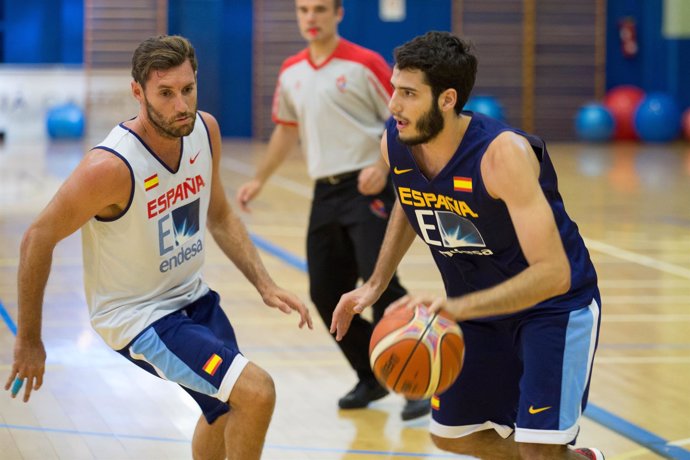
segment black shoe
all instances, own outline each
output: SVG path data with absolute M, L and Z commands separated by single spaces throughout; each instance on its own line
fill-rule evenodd
M 431 412 L 430 400 L 426 399 L 421 400 L 407 400 L 405 405 L 401 413 L 401 417 L 404 422 L 410 420 L 427 415 Z
M 388 390 L 384 389 L 377 381 L 369 382 L 359 381 L 352 390 L 339 400 L 338 404 L 341 409 L 347 409 L 364 408 L 371 402 L 382 398 L 388 394 Z

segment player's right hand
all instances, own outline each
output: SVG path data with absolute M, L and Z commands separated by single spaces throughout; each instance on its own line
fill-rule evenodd
M 336 340 L 340 341 L 347 332 L 350 326 L 352 319 L 355 314 L 359 314 L 366 308 L 370 306 L 377 301 L 380 296 L 380 294 L 366 283 L 355 290 L 346 293 L 342 295 L 333 313 L 330 328 L 330 334 L 336 334 Z
M 251 212 L 248 206 L 249 202 L 255 198 L 260 192 L 263 186 L 263 183 L 257 179 L 252 179 L 252 180 L 241 185 L 236 194 L 236 200 L 241 209 L 246 212 Z
M 45 369 L 46 354 L 44 346 L 42 341 L 34 342 L 24 341 L 17 339 L 14 349 L 14 360 L 11 371 L 6 382 L 5 389 L 9 391 L 16 379 L 25 380 L 23 401 L 27 403 L 33 390 L 38 390 L 42 386 Z M 17 395 L 13 394 L 13 398 Z

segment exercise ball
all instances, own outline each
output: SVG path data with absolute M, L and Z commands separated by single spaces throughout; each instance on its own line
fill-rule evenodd
M 644 91 L 638 87 L 631 85 L 621 85 L 611 88 L 606 94 L 603 103 L 613 116 L 615 124 L 613 138 L 619 140 L 634 140 L 638 138 L 637 134 L 634 127 L 634 116 L 635 112 L 645 95 Z
M 647 142 L 666 142 L 674 140 L 678 135 L 680 127 L 680 110 L 677 103 L 670 95 L 660 92 L 655 92 L 647 95 L 640 104 L 635 114 L 635 128 L 637 133 L 641 139 Z
M 49 136 L 54 139 L 77 139 L 82 137 L 84 130 L 84 115 L 82 109 L 77 105 L 73 103 L 69 103 L 57 106 L 49 109 L 46 116 L 46 125 Z
M 602 142 L 610 140 L 614 131 L 614 118 L 607 108 L 601 104 L 597 103 L 590 103 L 581 107 L 578 111 L 575 118 L 575 128 L 577 136 L 580 140 L 591 142 Z
M 682 117 L 682 127 L 684 136 L 686 140 L 690 141 L 690 108 L 686 109 Z
M 464 110 L 480 113 L 501 121 L 506 121 L 503 112 L 503 108 L 495 97 L 488 95 L 477 95 L 471 97 L 464 106 Z

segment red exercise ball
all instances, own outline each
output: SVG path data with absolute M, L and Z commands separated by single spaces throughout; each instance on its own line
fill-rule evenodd
M 682 116 L 682 122 L 681 120 L 682 126 L 683 134 L 686 140 L 690 141 L 690 108 L 686 109 Z
M 613 138 L 617 140 L 634 140 L 639 139 L 634 126 L 634 116 L 638 107 L 645 96 L 645 92 L 638 87 L 631 85 L 622 85 L 611 88 L 607 93 L 604 99 L 604 106 L 610 111 L 613 116 L 615 124 Z

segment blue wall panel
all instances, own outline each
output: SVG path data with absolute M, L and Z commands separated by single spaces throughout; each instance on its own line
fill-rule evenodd
M 83 58 L 84 22 L 84 0 L 62 0 L 61 24 L 62 26 L 62 40 L 60 40 L 61 52 L 61 58 L 58 62 L 70 64 L 83 64 Z
M 393 49 L 403 43 L 430 30 L 451 30 L 451 0 L 406 0 L 406 11 L 405 20 L 398 22 L 386 22 L 381 20 L 379 16 L 379 0 L 347 0 L 344 2 L 345 14 L 339 30 L 343 37 L 380 53 L 391 64 L 393 60 Z
M 210 112 L 218 119 L 223 136 L 251 137 L 251 75 L 252 5 L 251 0 L 169 0 L 169 30 L 171 34 L 180 34 L 190 39 L 195 47 L 199 64 L 198 78 L 199 86 L 199 109 Z
M 48 2 L 44 0 L 23 0 L 21 1 L 5 1 L 5 61 L 12 63 L 56 63 L 61 62 L 61 51 L 60 47 L 61 31 L 61 23 L 54 18 L 61 18 L 61 2 Z
M 624 84 L 636 85 L 646 91 L 662 91 L 672 94 L 683 108 L 690 106 L 690 78 L 690 40 L 686 39 L 667 40 L 662 36 L 663 0 L 609 0 L 607 15 L 607 88 Z M 636 25 L 639 50 L 636 56 L 629 58 L 623 56 L 619 34 L 619 22 L 626 18 L 632 18 Z
M 31 63 L 42 64 L 79 64 L 83 62 L 83 0 L 31 0 L 13 1 L 5 0 L 2 5 L 4 16 L 3 27 L 0 31 L 4 33 L 4 42 L 2 56 L 4 62 L 19 64 Z
M 225 136 L 252 137 L 252 56 L 253 12 L 251 0 L 225 0 L 225 5 L 221 35 L 222 41 L 219 58 L 220 62 L 220 78 L 223 121 L 223 132 Z

